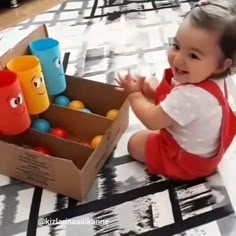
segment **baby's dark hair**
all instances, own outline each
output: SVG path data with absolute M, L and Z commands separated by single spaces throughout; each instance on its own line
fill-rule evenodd
M 194 7 L 184 16 L 189 18 L 192 24 L 197 27 L 203 28 L 207 30 L 212 31 L 221 32 L 220 43 L 219 41 L 220 47 L 225 56 L 232 59 L 232 65 L 229 71 L 234 71 L 236 68 L 236 5 L 235 0 L 213 0 L 209 1 L 203 1 L 196 3 Z

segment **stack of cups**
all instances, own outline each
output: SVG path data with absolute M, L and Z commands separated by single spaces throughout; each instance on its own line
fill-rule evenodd
M 50 105 L 49 95 L 56 95 L 62 93 L 66 88 L 66 83 L 64 71 L 61 61 L 61 53 L 59 43 L 58 41 L 51 38 L 45 38 L 34 41 L 29 45 L 32 55 L 18 56 L 9 61 L 6 66 L 8 70 L 0 71 L 0 110 L 2 115 L 0 121 L 0 134 L 9 135 L 16 135 L 25 131 L 30 127 L 31 123 L 30 115 L 37 115 L 47 110 Z

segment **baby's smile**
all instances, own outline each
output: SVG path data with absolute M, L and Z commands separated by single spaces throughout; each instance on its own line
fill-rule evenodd
M 189 71 L 182 70 L 176 67 L 174 67 L 175 72 L 178 74 L 187 74 L 188 72 Z

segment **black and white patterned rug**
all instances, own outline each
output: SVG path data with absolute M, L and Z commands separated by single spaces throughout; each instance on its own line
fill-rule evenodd
M 0 176 L 0 236 L 35 236 L 73 236 L 81 235 L 85 236 L 100 235 L 112 236 L 119 235 L 157 235 L 164 236 L 168 235 L 183 236 L 231 236 L 236 235 L 236 223 L 234 211 L 236 191 L 234 191 L 234 164 L 233 160 L 235 148 L 231 148 L 225 158 L 227 160 L 213 176 L 189 183 L 171 181 L 161 176 L 152 176 L 147 173 L 145 166 L 129 158 L 126 146 L 129 136 L 143 127 L 131 111 L 129 126 L 113 153 L 97 177 L 89 193 L 82 203 L 66 197 L 4 176 Z M 174 35 L 183 14 L 190 9 L 192 2 L 173 0 L 86 0 L 69 0 L 36 17 L 21 23 L 12 29 L 0 33 L 1 53 L 14 42 L 16 33 L 19 39 L 38 25 L 47 24 L 50 36 L 60 40 L 63 53 L 70 53 L 67 73 L 106 83 L 114 83 L 115 72 L 130 69 L 139 70 L 147 76 L 155 76 L 161 80 L 164 68 L 168 67 L 166 55 L 169 43 Z M 235 97 L 231 95 L 231 105 L 235 106 Z M 235 89 L 234 82 L 229 87 Z

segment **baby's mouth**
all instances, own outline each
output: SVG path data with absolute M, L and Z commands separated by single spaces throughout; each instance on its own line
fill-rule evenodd
M 188 72 L 189 71 L 185 71 L 180 69 L 176 67 L 174 67 L 175 71 L 179 74 L 187 74 Z

